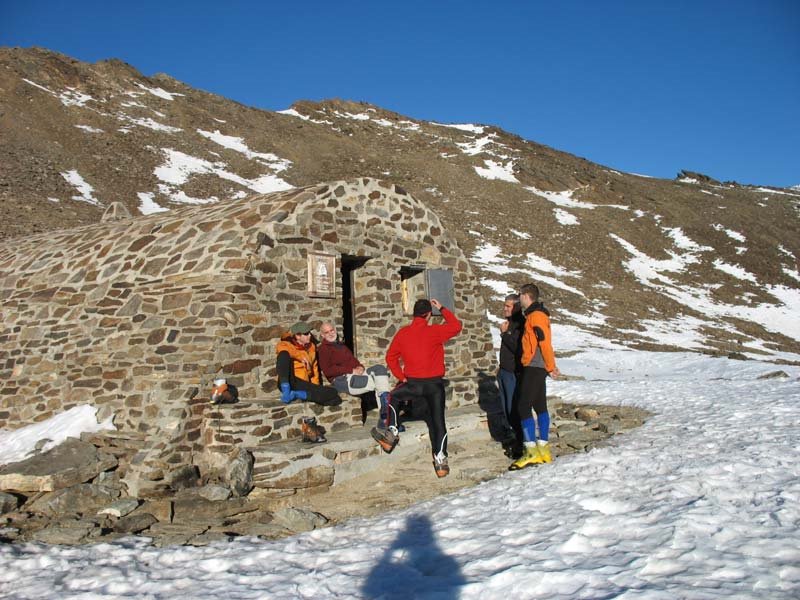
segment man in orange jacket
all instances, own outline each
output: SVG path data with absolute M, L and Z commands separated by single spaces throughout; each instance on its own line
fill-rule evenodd
M 298 322 L 293 325 L 289 331 L 283 334 L 276 347 L 276 363 L 281 400 L 287 404 L 295 400 L 307 400 L 323 405 L 337 405 L 342 403 L 336 388 L 321 385 L 321 380 L 317 358 L 316 345 L 313 341 L 310 326 L 303 322 Z
M 432 448 L 433 464 L 437 476 L 441 478 L 450 473 L 447 458 L 447 436 L 445 418 L 445 389 L 443 378 L 445 374 L 444 343 L 461 331 L 462 325 L 456 316 L 436 299 L 419 299 L 414 305 L 412 322 L 398 331 L 391 342 L 386 355 L 387 366 L 401 383 L 390 393 L 385 426 L 372 428 L 371 434 L 385 452 L 392 452 L 399 439 L 397 413 L 398 406 L 403 400 L 412 399 L 413 403 L 424 403 L 424 413 Z M 434 307 L 439 310 L 445 323 L 433 325 L 429 323 Z
M 522 456 L 510 465 L 509 470 L 517 470 L 537 464 L 553 462 L 549 444 L 549 434 L 550 420 L 546 399 L 546 379 L 548 375 L 555 379 L 560 376 L 552 346 L 549 312 L 539 300 L 539 289 L 534 283 L 523 285 L 520 291 L 520 301 L 525 317 L 525 323 L 522 338 L 522 355 L 521 360 L 522 370 L 518 401 L 518 415 L 521 422 L 524 442 L 524 451 Z M 538 421 L 539 438 L 538 443 L 535 435 Z

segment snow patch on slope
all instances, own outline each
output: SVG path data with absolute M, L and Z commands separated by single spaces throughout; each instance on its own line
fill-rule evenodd
M 504 165 L 502 163 L 490 160 L 484 160 L 485 167 L 473 167 L 480 177 L 491 180 L 501 180 L 513 183 L 519 183 L 513 173 L 513 161 L 510 161 Z
M 76 188 L 80 195 L 72 196 L 73 200 L 86 202 L 95 206 L 100 206 L 100 201 L 94 197 L 94 188 L 84 180 L 77 170 L 73 170 L 60 173 L 65 180 Z
M 173 187 L 169 194 L 173 201 L 184 203 L 202 203 L 216 201 L 216 198 L 204 200 L 191 198 L 182 191 L 174 189 L 174 187 L 183 185 L 195 174 L 212 174 L 226 180 L 231 181 L 259 193 L 267 193 L 292 189 L 291 185 L 271 173 L 265 174 L 253 179 L 247 179 L 227 170 L 224 162 L 213 163 L 204 159 L 194 157 L 173 149 L 161 149 L 165 156 L 165 161 L 153 171 L 155 176 L 166 185 Z

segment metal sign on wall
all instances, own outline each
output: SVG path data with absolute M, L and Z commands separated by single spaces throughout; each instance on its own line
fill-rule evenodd
M 428 269 L 425 271 L 426 281 L 426 285 L 429 298 L 435 298 L 440 301 L 444 307 L 454 310 L 454 295 L 453 274 L 451 270 L 445 269 Z M 440 315 L 440 310 L 433 308 L 433 314 L 437 316 Z
M 309 252 L 307 269 L 308 271 L 308 292 L 310 297 L 329 298 L 335 298 L 335 286 L 336 282 L 335 273 L 335 255 L 325 253 L 313 252 Z

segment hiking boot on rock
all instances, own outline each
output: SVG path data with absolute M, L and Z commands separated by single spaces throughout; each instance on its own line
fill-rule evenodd
M 324 427 L 321 426 L 316 423 L 316 418 L 312 417 L 304 417 L 301 426 L 303 441 L 313 443 L 323 443 L 327 441 L 324 435 L 325 431 Z
M 539 450 L 539 445 L 535 443 L 530 444 L 526 443 L 522 456 L 516 460 L 509 466 L 508 470 L 512 471 L 519 470 L 545 462 Z
M 442 478 L 447 476 L 449 474 L 450 470 L 447 457 L 441 453 L 433 456 L 433 464 L 435 472 L 438 478 Z
M 387 453 L 391 453 L 399 441 L 399 437 L 397 429 L 391 425 L 389 428 L 383 428 L 373 427 L 371 431 L 371 435 L 378 443 L 383 451 Z
M 538 451 L 543 463 L 552 463 L 552 458 L 550 446 L 548 442 L 543 442 L 539 441 L 537 449 Z

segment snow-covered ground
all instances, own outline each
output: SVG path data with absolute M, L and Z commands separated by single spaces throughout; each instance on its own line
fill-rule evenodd
M 584 347 L 586 351 L 558 362 L 562 371 L 586 379 L 551 382 L 549 391 L 570 402 L 636 405 L 655 413 L 641 429 L 614 438 L 613 445 L 506 476 L 461 492 L 377 518 L 363 519 L 278 541 L 243 538 L 206 547 L 153 548 L 143 538 L 80 548 L 33 544 L 0 546 L 0 590 L 6 597 L 25 598 L 271 598 L 656 598 L 798 598 L 800 587 L 800 367 L 781 367 L 789 377 L 758 380 L 759 376 L 776 371 L 776 364 L 723 359 L 688 353 L 652 353 L 628 350 L 568 327 L 554 327 L 555 345 L 563 348 Z M 429 478 L 408 485 L 437 485 L 432 471 Z

